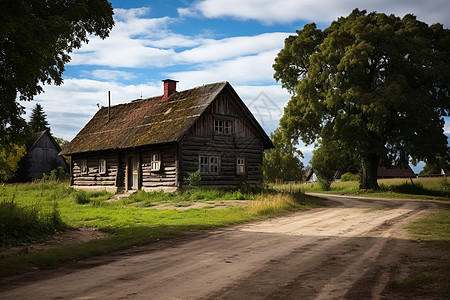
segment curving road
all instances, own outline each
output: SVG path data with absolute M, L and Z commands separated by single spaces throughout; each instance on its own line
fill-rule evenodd
M 293 213 L 286 216 L 172 240 L 133 249 L 113 255 L 88 259 L 60 268 L 17 277 L 0 279 L 0 299 L 344 299 L 377 299 L 392 296 L 387 288 L 390 281 L 402 277 L 407 270 L 406 266 L 416 260 L 417 253 L 411 250 L 420 245 L 409 240 L 402 228 L 411 221 L 427 214 L 434 208 L 433 204 L 418 201 L 402 200 L 359 199 L 335 196 L 324 196 L 328 201 L 329 206 L 304 212 Z

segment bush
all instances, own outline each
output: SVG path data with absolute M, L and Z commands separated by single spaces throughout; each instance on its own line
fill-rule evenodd
M 72 195 L 74 195 L 74 199 L 77 204 L 86 204 L 90 202 L 90 198 L 86 191 L 81 190 L 76 192 Z
M 360 179 L 360 175 L 358 174 L 353 174 L 348 172 L 348 173 L 343 174 L 341 177 L 341 181 L 345 182 L 346 181 L 358 181 L 359 183 Z
M 67 225 L 62 221 L 59 210 L 57 208 L 57 203 L 55 200 L 51 211 L 43 211 L 37 206 L 27 206 L 23 207 L 19 206 L 12 200 L 5 200 L 0 203 L 0 245 L 16 245 L 22 243 L 30 242 L 43 237 L 66 229 Z
M 44 181 L 59 181 L 66 180 L 70 177 L 69 173 L 66 172 L 63 167 L 59 166 L 51 171 L 50 174 L 44 174 L 43 178 L 41 179 Z
M 189 186 L 198 188 L 201 184 L 201 179 L 200 170 L 198 170 L 194 172 L 189 172 L 186 174 L 188 175 L 183 178 L 187 183 Z
M 111 195 L 111 194 L 105 191 L 93 191 L 87 192 L 83 190 L 79 190 L 73 193 L 73 195 L 74 199 L 77 204 L 85 204 L 92 203 L 93 206 L 100 206 L 103 204 L 103 200 L 104 200 L 108 199 Z
M 330 188 L 332 181 L 326 180 L 328 179 L 323 179 L 322 177 L 318 176 L 318 182 L 322 190 L 323 189 L 325 191 L 329 191 L 330 189 Z

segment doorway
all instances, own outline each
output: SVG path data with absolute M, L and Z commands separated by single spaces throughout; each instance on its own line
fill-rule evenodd
M 139 161 L 137 157 L 138 156 L 130 156 L 128 159 L 128 189 L 131 190 L 136 190 L 140 187 L 138 185 L 139 177 Z

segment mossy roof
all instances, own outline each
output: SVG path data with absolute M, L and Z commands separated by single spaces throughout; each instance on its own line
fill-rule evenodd
M 64 147 L 60 154 L 65 155 L 98 151 L 133 148 L 151 145 L 178 142 L 197 120 L 206 109 L 227 85 L 235 93 L 228 81 L 205 85 L 179 92 L 175 92 L 165 99 L 161 96 L 144 99 L 136 100 L 129 103 L 112 106 L 110 112 L 110 118 L 108 122 L 108 107 L 102 107 L 69 144 Z M 251 113 L 240 100 L 241 104 L 260 133 L 264 143 L 268 147 L 273 147 L 271 142 Z

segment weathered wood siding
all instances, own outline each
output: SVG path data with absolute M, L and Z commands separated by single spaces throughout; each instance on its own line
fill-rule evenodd
M 84 155 L 74 155 L 72 158 L 73 165 L 72 174 L 73 186 L 116 186 L 116 177 L 118 169 L 118 162 L 117 155 L 113 152 L 106 152 L 102 153 L 96 153 Z M 100 174 L 99 169 L 99 163 L 100 159 L 106 159 L 106 170 L 105 174 Z M 88 170 L 87 174 L 81 174 L 81 163 L 84 159 L 87 161 Z
M 235 102 L 228 99 L 234 95 L 227 93 L 221 93 L 208 109 L 199 119 L 181 141 L 180 145 L 181 155 L 181 165 L 179 178 L 180 182 L 185 175 L 189 172 L 193 172 L 199 169 L 199 155 L 216 155 L 220 156 L 219 175 L 202 175 L 202 184 L 206 185 L 223 186 L 229 186 L 236 185 L 240 176 L 236 174 L 236 159 L 242 156 L 246 161 L 246 175 L 249 183 L 257 183 L 261 181 L 262 177 L 262 173 L 260 167 L 262 163 L 263 147 L 262 142 L 258 136 L 256 130 L 250 125 L 248 120 L 243 114 L 241 109 L 235 106 Z M 232 134 L 228 135 L 220 135 L 215 133 L 214 126 L 214 122 L 215 118 L 232 121 Z
M 74 155 L 72 158 L 72 184 L 77 187 L 88 186 L 92 187 L 96 186 L 103 187 L 101 186 L 117 187 L 120 189 L 131 189 L 130 179 L 131 173 L 130 158 L 136 158 L 139 165 L 138 188 L 154 188 L 171 186 L 175 187 L 177 183 L 177 172 L 176 168 L 177 162 L 177 145 L 167 145 L 165 146 L 144 148 L 144 149 L 133 151 L 125 151 L 119 152 L 117 151 L 103 152 L 81 155 Z M 161 167 L 160 171 L 151 171 L 151 161 L 153 153 L 160 153 L 161 157 Z M 106 159 L 106 174 L 100 174 L 99 169 L 100 159 Z M 87 160 L 88 174 L 81 174 L 81 165 L 83 160 Z
M 176 148 L 175 144 L 170 146 L 167 146 L 155 148 L 142 152 L 141 156 L 142 158 L 142 186 L 145 188 L 156 188 L 170 186 L 176 186 L 176 180 L 177 182 L 176 173 L 177 175 L 176 166 Z M 158 172 L 151 172 L 151 155 L 156 152 L 159 152 L 161 156 L 161 170 Z
M 53 142 L 47 134 L 43 134 L 42 136 L 28 153 L 29 174 L 30 178 L 37 179 L 42 178 L 44 173 L 48 173 L 59 166 L 66 168 L 66 163 L 64 162 L 62 157 L 58 155 L 59 151 Z

